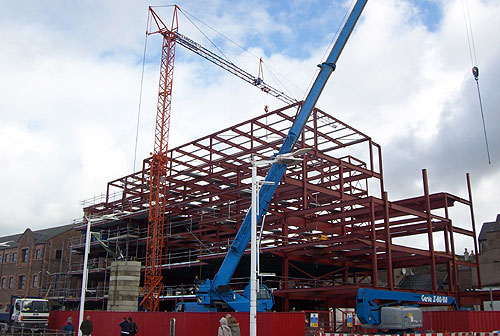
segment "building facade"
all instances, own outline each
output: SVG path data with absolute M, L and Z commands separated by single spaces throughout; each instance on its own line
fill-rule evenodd
M 71 254 L 69 249 L 71 237 L 80 236 L 74 229 L 74 225 L 66 225 L 52 228 L 34 231 L 28 228 L 22 234 L 0 237 L 0 311 L 8 311 L 10 303 L 11 296 L 34 297 L 47 297 L 55 299 L 54 293 L 70 286 L 77 286 L 76 281 L 67 276 Z
M 479 260 L 481 267 L 481 278 L 483 286 L 494 287 L 500 286 L 500 213 L 496 218 L 496 222 L 486 222 L 484 223 L 478 238 L 480 251 Z

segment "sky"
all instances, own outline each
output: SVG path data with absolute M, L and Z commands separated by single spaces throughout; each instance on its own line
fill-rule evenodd
M 145 40 L 148 18 L 148 5 L 165 5 L 173 3 L 117 0 L 100 1 L 20 0 L 3 2 L 0 19 L 0 236 L 21 233 L 28 227 L 33 230 L 67 224 L 82 216 L 81 201 L 103 195 L 108 181 L 131 173 L 152 151 L 161 39 L 153 34 Z M 500 121 L 497 82 L 500 77 L 500 41 L 495 37 L 500 28 L 500 0 L 370 0 L 316 106 L 360 130 L 382 146 L 385 184 L 390 201 L 423 194 L 422 169 L 428 169 L 430 192 L 448 192 L 468 199 L 465 173 L 470 173 L 477 230 L 485 222 L 494 221 L 500 210 Z M 257 76 L 260 56 L 265 61 L 264 80 L 298 99 L 303 99 L 316 72 L 316 67 L 324 58 L 352 1 L 199 0 L 179 2 L 179 32 L 213 50 L 212 41 L 233 63 Z M 170 148 L 262 114 L 265 103 L 272 109 L 282 107 L 282 103 L 178 46 L 175 63 Z M 488 163 L 476 85 L 471 72 L 473 61 L 480 69 L 479 80 L 491 158 Z M 459 208 L 450 212 L 455 224 L 471 230 L 468 209 Z M 472 62 L 464 19 L 464 7 L 470 18 L 476 57 Z M 172 6 L 154 8 L 166 23 L 170 22 Z M 473 247 L 471 240 L 457 239 L 457 251 Z M 144 71 L 142 66 L 145 41 L 146 52 Z M 135 150 L 137 126 L 139 130 L 136 155 Z M 437 248 L 442 244 L 437 236 Z

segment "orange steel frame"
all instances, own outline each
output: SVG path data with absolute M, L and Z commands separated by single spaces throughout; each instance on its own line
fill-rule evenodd
M 427 171 L 422 171 L 423 195 L 391 201 L 384 187 L 381 147 L 368 136 L 319 109 L 314 109 L 297 146 L 313 148 L 306 156 L 304 164 L 289 167 L 270 204 L 262 235 L 262 256 L 261 271 L 276 273 L 275 278 L 263 279 L 273 289 L 281 310 L 288 311 L 299 302 L 322 302 L 327 307 L 348 307 L 353 305 L 357 287 L 397 289 L 398 284 L 394 282 L 393 271 L 398 268 L 427 266 L 432 277 L 431 287 L 422 291 L 458 296 L 458 266 L 475 268 L 479 278 L 479 262 L 459 260 L 455 249 L 455 236 L 460 235 L 476 240 L 470 183 L 467 178 L 469 194 L 467 199 L 444 192 L 429 193 Z M 162 273 L 169 276 L 161 282 L 167 286 L 193 284 L 195 276 L 208 277 L 213 275 L 238 229 L 250 205 L 251 154 L 269 157 L 276 152 L 294 118 L 299 102 L 265 114 L 172 149 L 168 150 L 169 169 L 166 176 L 164 238 Z M 152 157 L 143 161 L 142 170 L 109 182 L 105 201 L 83 209 L 87 213 L 124 213 L 119 221 L 105 223 L 102 227 L 144 227 L 149 205 Z M 471 208 L 470 228 L 453 225 L 449 211 L 456 203 Z M 419 236 L 429 248 L 407 247 L 399 238 L 413 238 Z M 137 237 L 135 259 L 143 261 L 145 237 Z M 436 282 L 437 267 L 445 270 L 449 282 L 444 285 Z M 438 251 L 433 240 L 438 233 L 443 235 L 444 250 Z M 243 264 L 236 272 L 235 277 L 249 276 L 243 259 Z M 231 285 L 237 288 L 247 282 L 235 280 Z M 161 300 L 170 300 L 165 289 Z M 261 168 L 258 173 L 263 176 L 267 168 Z

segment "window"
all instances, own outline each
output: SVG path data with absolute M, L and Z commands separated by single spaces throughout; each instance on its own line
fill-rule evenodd
M 28 300 L 24 300 L 23 304 L 22 305 L 21 312 L 42 313 L 49 313 L 49 307 L 48 302 L 44 301 Z
M 25 287 L 25 283 L 26 277 L 25 275 L 21 275 L 20 277 L 19 275 L 19 279 L 18 288 L 20 289 L 24 289 Z
M 38 275 L 34 275 L 33 277 L 33 281 L 32 286 L 34 288 L 38 288 Z
M 62 250 L 56 250 L 56 260 L 60 260 L 62 256 Z
M 5 263 L 8 263 L 9 262 L 9 258 L 10 256 L 8 252 L 6 255 L 5 253 Z
M 6 277 L 3 277 L 1 280 L 1 287 L 3 290 L 6 286 Z
M 2 263 L 3 259 L 3 255 L 0 255 L 0 263 Z
M 39 249 L 38 248 L 35 252 L 35 259 L 40 259 L 41 257 L 41 250 Z
M 14 279 L 15 278 L 11 277 L 9 279 L 9 289 L 12 289 L 14 284 Z
M 12 253 L 12 262 L 15 263 L 17 259 L 17 253 Z
M 27 249 L 23 249 L 22 252 L 22 262 L 28 262 L 29 256 L 29 250 Z

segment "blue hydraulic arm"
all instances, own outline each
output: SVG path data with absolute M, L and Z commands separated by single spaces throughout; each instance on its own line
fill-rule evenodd
M 291 152 L 297 141 L 328 79 L 335 68 L 336 63 L 344 47 L 368 0 L 358 0 L 344 26 L 326 61 L 319 65 L 320 71 L 303 105 L 287 135 L 282 146 L 277 154 L 285 154 Z M 249 209 L 245 218 L 230 249 L 213 281 L 212 286 L 215 288 L 222 285 L 227 285 L 232 277 L 237 266 L 248 244 L 250 237 L 251 209 Z M 270 202 L 279 182 L 284 174 L 286 168 L 285 164 L 273 163 L 265 179 L 275 183 L 272 185 L 263 185 L 259 193 L 259 205 L 257 223 L 261 220 L 262 214 L 266 213 Z
M 277 154 L 283 154 L 290 153 L 294 147 L 327 81 L 331 74 L 335 69 L 336 63 L 368 0 L 358 0 L 344 26 L 326 61 L 319 65 L 320 71 L 303 105 L 287 135 L 282 146 Z M 231 291 L 226 289 L 243 254 L 250 240 L 251 229 L 251 209 L 249 209 L 245 218 L 221 266 L 218 272 L 212 281 L 206 280 L 199 288 L 201 289 L 197 293 L 198 299 L 198 303 L 208 305 L 214 300 L 222 300 L 227 302 L 228 297 L 236 301 L 243 300 L 248 308 L 248 300 Z M 286 170 L 286 164 L 274 163 L 270 168 L 265 180 L 275 183 L 263 185 L 259 193 L 259 205 L 257 223 L 261 220 L 262 215 L 266 213 L 270 202 L 277 187 Z M 258 308 L 259 312 L 261 308 L 259 304 Z
M 356 300 L 356 310 L 357 316 L 363 325 L 364 324 L 377 325 L 381 323 L 381 306 L 388 305 L 392 306 L 397 305 L 420 304 L 441 305 L 453 306 L 454 310 L 459 310 L 457 303 L 454 297 L 428 294 L 422 294 L 410 292 L 405 292 L 370 289 L 362 288 L 358 290 L 358 294 Z M 375 303 L 375 300 L 380 300 L 385 302 L 387 304 Z

